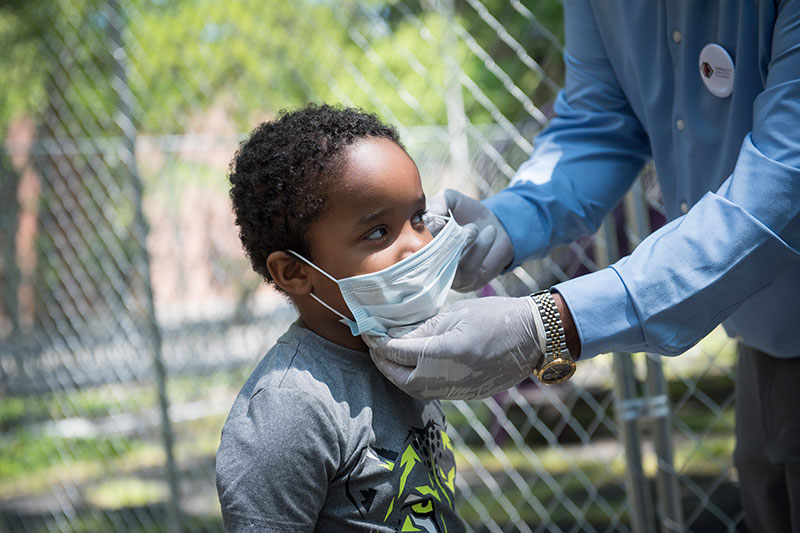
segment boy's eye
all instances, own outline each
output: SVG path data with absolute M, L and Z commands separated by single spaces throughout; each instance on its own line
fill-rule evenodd
M 423 218 L 426 213 L 426 211 L 421 211 L 419 212 L 413 216 L 411 220 L 412 224 L 419 224 L 424 222 Z
M 377 240 L 382 238 L 387 235 L 388 232 L 385 228 L 381 227 L 377 228 L 364 237 L 367 239 L 372 240 Z

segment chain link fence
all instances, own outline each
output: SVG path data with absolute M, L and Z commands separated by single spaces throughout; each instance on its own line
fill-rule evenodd
M 0 522 L 1 531 L 220 531 L 222 527 L 214 482 L 214 456 L 225 416 L 248 373 L 296 315 L 289 304 L 257 279 L 241 250 L 227 196 L 226 167 L 244 133 L 282 109 L 316 101 L 364 107 L 397 126 L 430 195 L 447 186 L 481 198 L 501 189 L 528 155 L 563 78 L 561 5 L 555 0 L 372 0 L 368 1 L 54 0 L 27 2 L 0 0 L 0 134 Z M 719 330 L 678 359 L 613 353 L 582 362 L 573 381 L 546 389 L 529 380 L 486 401 L 444 402 L 457 452 L 459 510 L 473 531 L 733 531 L 743 526 L 732 463 L 735 347 Z M 492 282 L 481 294 L 522 295 L 609 264 L 664 220 L 652 167 L 598 232 Z

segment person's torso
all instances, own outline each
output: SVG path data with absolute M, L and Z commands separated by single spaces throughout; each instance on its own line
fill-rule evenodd
M 652 2 L 605 1 L 592 3 L 599 31 L 611 64 L 634 112 L 648 134 L 661 186 L 665 211 L 670 220 L 680 216 L 707 192 L 717 190 L 733 171 L 743 139 L 752 128 L 754 100 L 764 88 L 771 51 L 772 30 L 775 20 L 774 3 L 748 0 L 726 2 L 681 0 Z M 708 44 L 718 44 L 728 53 L 734 64 L 733 89 L 730 95 L 724 98 L 713 95 L 703 82 L 700 67 L 701 50 Z
M 240 416 L 253 408 L 246 399 L 271 386 L 305 391 L 332 422 L 331 432 L 337 434 L 335 474 L 329 480 L 320 472 L 319 483 L 327 483 L 327 493 L 318 513 L 315 531 L 463 531 L 465 527 L 455 511 L 455 461 L 451 442 L 446 431 L 446 419 L 438 401 L 423 402 L 415 400 L 398 389 L 384 378 L 373 365 L 368 355 L 336 346 L 294 324 L 257 368 L 233 408 L 230 417 Z M 297 442 L 298 447 L 321 446 L 312 437 L 306 442 Z M 226 435 L 228 442 L 235 441 L 236 435 Z M 321 450 L 321 455 L 330 457 L 329 450 Z
M 634 112 L 648 134 L 661 189 L 665 213 L 670 220 L 681 216 L 708 191 L 716 191 L 734 169 L 742 142 L 753 126 L 753 109 L 756 98 L 764 89 L 771 57 L 773 31 L 777 15 L 776 2 L 751 0 L 725 1 L 664 0 L 653 2 L 604 1 L 592 2 L 597 25 L 612 67 Z M 727 330 L 749 345 L 779 356 L 800 356 L 794 331 L 800 311 L 800 272 L 794 269 L 748 300 L 724 324 Z M 733 62 L 733 89 L 729 96 L 721 98 L 712 94 L 703 81 L 701 52 L 709 43 L 723 47 Z

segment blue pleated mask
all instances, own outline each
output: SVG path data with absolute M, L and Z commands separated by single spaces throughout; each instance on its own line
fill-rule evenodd
M 452 217 L 440 217 L 448 221 L 438 234 L 420 250 L 383 270 L 341 279 L 336 279 L 293 250 L 289 252 L 319 271 L 337 284 L 348 307 L 354 318 L 350 319 L 334 309 L 311 292 L 312 297 L 322 305 L 341 317 L 341 322 L 349 326 L 354 337 L 361 334 L 385 336 L 389 328 L 412 325 L 425 320 L 437 314 L 443 305 L 454 278 L 460 257 L 469 235 Z

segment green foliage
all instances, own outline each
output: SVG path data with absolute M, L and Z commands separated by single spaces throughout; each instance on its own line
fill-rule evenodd
M 0 4 L 0 48 L 3 52 L 0 56 L 0 97 L 0 135 L 4 136 L 6 127 L 12 119 L 20 115 L 34 112 L 44 99 L 43 83 L 44 73 L 43 65 L 38 59 L 38 26 L 30 20 L 38 10 L 33 7 L 34 2 L 13 2 L 5 1 Z
M 48 107 L 56 105 L 61 110 L 60 121 L 73 136 L 97 134 L 113 130 L 114 93 L 112 85 L 108 81 L 112 61 L 107 44 L 107 5 L 103 0 L 43 0 L 35 2 L 0 2 L 0 46 L 5 51 L 0 57 L 0 85 L 4 88 L 0 97 L 0 125 L 5 126 L 11 118 L 25 114 L 40 116 Z M 80 120 L 68 120 L 70 114 L 77 116 Z M 56 134 L 45 128 L 45 134 Z
M 125 477 L 114 479 L 104 480 L 93 486 L 87 490 L 87 500 L 96 507 L 104 509 L 116 509 L 141 506 L 166 501 L 169 494 L 167 485 L 162 481 L 147 480 L 135 477 Z
M 455 35 L 462 27 L 526 96 L 534 97 L 540 105 L 554 94 L 541 84 L 544 74 L 530 69 L 486 21 L 494 17 L 551 78 L 561 76 L 559 52 L 544 35 L 549 31 L 561 39 L 561 8 L 554 2 L 525 2 L 535 18 L 526 17 L 503 0 L 483 0 L 487 12 L 478 12 L 467 2 L 455 2 L 456 12 L 449 14 L 432 2 L 298 0 L 291 2 L 270 1 L 255 4 L 245 0 L 218 2 L 211 0 L 136 0 L 119 3 L 127 62 L 127 84 L 133 94 L 133 115 L 140 131 L 156 133 L 182 132 L 188 120 L 213 106 L 223 106 L 241 132 L 249 130 L 255 118 L 312 101 L 342 102 L 378 112 L 388 120 L 410 125 L 446 123 L 446 79 L 445 56 L 452 55 L 464 71 L 510 121 L 526 120 L 528 115 L 519 97 L 512 96 L 499 77 Z M 0 43 L 7 52 L 0 60 L 0 82 L 5 89 L 0 97 L 0 125 L 16 114 L 41 113 L 48 101 L 60 110 L 58 118 L 71 136 L 118 134 L 119 97 L 114 60 L 113 5 L 101 0 L 45 0 L 38 2 L 0 2 Z M 473 123 L 493 120 L 485 107 L 463 90 L 468 114 Z
M 355 76 L 338 76 L 337 81 L 345 93 L 351 97 L 354 105 L 378 110 L 391 122 L 405 124 L 446 124 L 445 97 L 445 66 L 442 58 L 443 50 L 434 55 L 422 47 L 437 48 L 437 43 L 441 43 L 447 29 L 445 20 L 437 13 L 420 13 L 415 22 L 399 25 L 390 32 L 381 26 L 382 21 L 365 24 L 363 30 L 351 29 L 351 35 L 362 45 L 348 48 L 345 61 L 351 70 L 357 70 L 366 82 Z M 368 47 L 362 39 L 365 32 L 369 38 Z M 458 53 L 455 49 L 448 53 Z
M 20 397 L 8 397 L 0 401 L 0 431 L 5 432 L 12 428 L 19 421 L 32 414 L 28 412 L 28 407 L 24 398 Z M 35 406 L 34 419 L 45 415 L 46 411 L 41 403 L 37 402 Z
M 28 425 L 49 420 L 62 420 L 68 418 L 79 417 L 89 420 L 94 420 L 121 412 L 137 412 L 157 407 L 157 393 L 155 385 L 129 385 L 125 386 L 111 385 L 74 391 L 25 396 L 7 396 L 0 399 L 0 431 L 9 432 L 24 424 Z
M 271 114 L 283 108 L 299 106 L 309 101 L 345 101 L 354 87 L 349 79 L 353 71 L 346 64 L 358 48 L 349 38 L 347 32 L 358 26 L 357 3 L 342 2 L 333 7 L 329 3 L 308 0 L 292 2 L 268 2 L 255 9 L 252 2 L 238 0 L 222 3 L 211 0 L 183 1 L 156 4 L 139 1 L 138 18 L 131 18 L 130 34 L 138 46 L 133 58 L 131 81 L 141 108 L 142 128 L 148 131 L 175 131 L 187 116 L 214 105 L 222 105 L 234 118 L 239 130 L 246 131 L 252 127 L 253 115 Z M 351 17 L 355 17 L 356 24 L 350 25 Z
M 59 437 L 54 437 L 26 431 L 18 431 L 13 440 L 0 441 L 0 476 L 0 481 L 31 475 L 37 472 L 63 465 L 67 466 L 81 462 L 95 462 L 99 459 L 106 461 L 115 459 L 133 451 L 137 445 L 135 441 L 122 437 L 84 438 L 71 439 Z
M 552 101 L 556 95 L 553 85 L 544 82 L 550 78 L 560 85 L 563 75 L 563 67 L 560 48 L 552 41 L 563 42 L 562 8 L 557 2 L 532 1 L 522 2 L 534 18 L 525 17 L 506 0 L 480 0 L 486 10 L 480 13 L 468 2 L 457 2 L 459 21 L 478 46 L 485 51 L 496 65 L 488 65 L 474 56 L 462 63 L 466 75 L 470 77 L 507 120 L 518 123 L 531 119 L 530 114 L 525 109 L 524 100 L 518 95 L 514 95 L 501 77 L 504 73 L 524 97 L 531 99 L 536 106 L 540 107 Z M 465 98 L 465 111 L 472 121 L 487 123 L 493 121 L 487 109 L 472 96 Z M 505 30 L 504 38 L 500 37 L 494 22 Z M 530 67 L 532 59 L 542 70 L 535 70 Z

